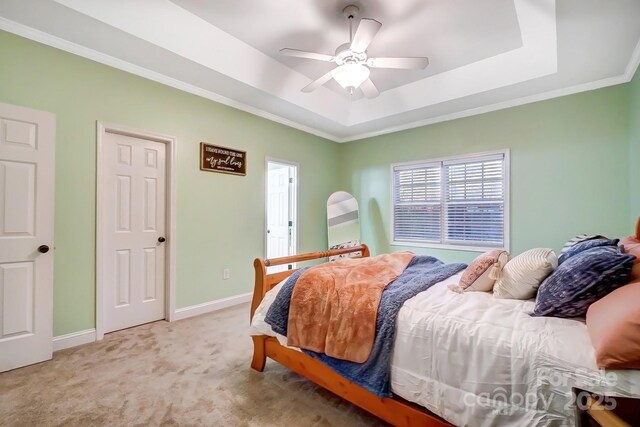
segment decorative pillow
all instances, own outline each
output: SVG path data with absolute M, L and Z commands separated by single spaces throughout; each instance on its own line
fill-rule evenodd
M 602 239 L 602 238 L 606 239 L 606 237 L 601 235 L 597 235 L 579 234 L 568 241 L 564 244 L 561 250 L 561 254 L 562 254 L 569 250 L 573 246 L 584 241 L 595 239 Z
M 587 312 L 586 321 L 587 327 L 596 355 L 596 360 L 598 368 L 621 369 L 625 368 L 640 369 L 640 282 L 634 282 L 612 292 L 590 306 Z
M 534 313 L 537 316 L 577 317 L 585 315 L 589 306 L 617 288 L 629 282 L 632 265 L 635 259 L 635 255 L 625 254 L 623 248 L 615 246 L 601 246 L 584 251 L 570 258 L 556 269 L 554 273 L 542 283 L 538 292 Z
M 625 251 L 636 256 L 636 259 L 633 265 L 632 270 L 631 277 L 631 281 L 640 281 L 640 241 L 637 237 L 630 236 L 620 240 L 620 244 L 624 247 Z
M 579 253 L 594 247 L 605 246 L 617 246 L 619 242 L 619 239 L 614 239 L 610 240 L 605 238 L 594 238 L 577 243 L 569 248 L 563 253 L 558 257 L 558 264 L 561 264 L 571 257 Z
M 449 289 L 459 293 L 475 291 L 488 292 L 492 290 L 498 276 L 505 265 L 509 261 L 510 255 L 507 251 L 497 249 L 481 254 L 472 261 L 464 272 L 458 285 L 449 285 Z
M 493 290 L 495 297 L 509 299 L 529 299 L 535 297 L 538 288 L 543 280 L 557 267 L 558 263 L 556 255 L 552 249 L 544 248 L 535 248 L 527 251 L 515 257 L 507 263 L 496 283 Z

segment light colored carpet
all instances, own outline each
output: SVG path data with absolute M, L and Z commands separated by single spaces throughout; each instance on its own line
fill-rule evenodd
M 0 374 L 0 426 L 156 426 L 382 426 L 386 424 L 272 361 L 268 361 L 264 373 L 259 373 L 249 369 L 252 347 L 248 332 L 248 304 L 173 323 L 157 322 L 109 334 L 102 341 L 54 353 L 54 360 Z

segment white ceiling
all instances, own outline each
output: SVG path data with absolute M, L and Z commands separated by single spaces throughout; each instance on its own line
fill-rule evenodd
M 0 0 L 0 28 L 268 118 L 340 142 L 375 135 L 629 81 L 640 62 L 640 0 L 483 0 L 363 0 L 350 2 L 342 0 L 274 1 L 148 0 Z M 349 95 L 333 81 L 309 95 L 299 90 L 331 68 L 332 64 L 280 56 L 278 50 L 285 47 L 333 54 L 337 46 L 348 41 L 348 24 L 341 11 L 349 2 L 359 5 L 362 16 L 380 21 L 383 25 L 367 52 L 371 56 L 429 56 L 430 64 L 426 70 L 372 70 L 371 77 L 382 93 L 375 99 Z
M 428 56 L 432 65 L 421 71 L 373 69 L 371 77 L 381 92 L 521 47 L 522 41 L 513 0 L 456 0 L 457 7 L 450 7 L 451 2 L 442 1 L 406 0 L 390 2 L 386 5 L 370 2 L 362 5 L 361 15 L 384 21 L 383 26 L 368 50 L 368 55 L 373 57 L 396 56 Z M 348 21 L 340 12 L 346 3 L 342 1 L 290 2 L 286 1 L 268 2 L 256 2 L 251 0 L 221 1 L 215 2 L 199 0 L 173 0 L 176 4 L 274 59 L 314 80 L 333 68 L 334 64 L 277 55 L 281 48 L 288 47 L 334 55 L 337 47 L 349 41 Z M 340 95 L 350 98 L 348 92 L 332 81 L 330 88 Z M 265 18 L 254 20 L 248 19 L 248 9 L 252 15 Z

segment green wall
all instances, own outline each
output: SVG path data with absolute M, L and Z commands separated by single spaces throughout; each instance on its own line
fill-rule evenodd
M 252 291 L 253 282 L 252 259 L 264 255 L 264 221 L 265 155 L 299 163 L 299 242 L 301 251 L 319 250 L 327 247 L 326 200 L 339 187 L 337 178 L 326 165 L 331 164 L 337 156 L 338 145 L 325 140 L 258 117 L 4 32 L 0 32 L 2 63 L 0 67 L 0 101 L 52 112 L 57 115 L 55 241 L 54 334 L 59 335 L 94 327 L 95 274 L 96 120 L 177 137 L 177 308 L 183 307 Z M 248 171 L 245 177 L 199 171 L 198 162 L 199 144 L 201 140 L 248 151 Z M 222 281 L 222 268 L 231 268 L 231 279 Z
M 432 254 L 446 261 L 469 261 L 478 254 L 469 252 L 390 246 L 390 163 L 442 157 L 509 148 L 511 156 L 511 230 L 511 252 L 517 254 L 532 247 L 548 247 L 559 249 L 566 240 L 575 234 L 593 232 L 613 236 L 629 235 L 628 89 L 626 85 L 612 87 L 390 134 L 344 144 L 341 153 L 344 189 L 353 192 L 361 206 L 362 240 L 370 244 L 374 253 L 405 249 Z
M 95 287 L 95 198 L 96 120 L 174 136 L 178 138 L 177 157 L 177 307 L 184 307 L 251 291 L 253 282 L 252 259 L 264 254 L 264 156 L 299 162 L 299 242 L 302 253 L 327 247 L 326 200 L 334 190 L 352 191 L 359 201 L 362 238 L 377 253 L 407 248 L 390 245 L 390 163 L 510 148 L 511 156 L 511 249 L 514 255 L 534 246 L 558 248 L 574 233 L 596 232 L 614 236 L 627 235 L 631 228 L 630 220 L 640 213 L 640 193 L 632 185 L 640 181 L 640 169 L 631 169 L 629 159 L 640 159 L 640 76 L 628 85 L 622 85 L 344 144 L 337 144 L 28 40 L 0 31 L 0 51 L 4 52 L 0 69 L 0 101 L 53 112 L 57 115 L 54 330 L 55 336 L 94 327 Z M 198 153 L 200 140 L 248 151 L 248 174 L 242 177 L 198 171 Z M 478 253 L 470 252 L 408 248 L 419 253 L 431 253 L 447 261 L 468 261 Z M 222 281 L 222 268 L 231 268 L 231 279 Z M 325 166 L 329 164 L 339 164 L 333 171 Z
M 631 208 L 630 212 L 632 221 L 635 221 L 640 215 L 640 72 L 637 71 L 633 80 L 629 85 L 630 99 L 629 120 L 629 130 L 630 152 L 629 160 L 630 166 L 630 198 Z

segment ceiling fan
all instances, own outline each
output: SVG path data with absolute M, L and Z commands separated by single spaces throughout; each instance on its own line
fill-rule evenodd
M 373 98 L 379 95 L 379 91 L 369 77 L 371 68 L 412 69 L 425 69 L 429 62 L 427 57 L 388 57 L 368 58 L 366 50 L 383 24 L 373 19 L 362 18 L 354 34 L 353 29 L 353 21 L 359 10 L 357 6 L 350 5 L 344 8 L 343 13 L 349 21 L 350 42 L 342 45 L 337 48 L 334 56 L 318 53 L 286 48 L 280 50 L 281 55 L 336 63 L 337 67 L 333 69 L 303 88 L 302 92 L 309 93 L 328 82 L 332 78 L 351 94 L 359 87 L 367 98 Z

